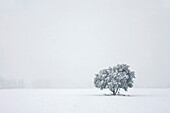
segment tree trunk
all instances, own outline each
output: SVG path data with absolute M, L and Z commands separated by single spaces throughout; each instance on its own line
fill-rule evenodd
M 117 95 L 117 92 L 119 88 L 117 88 L 116 93 Z
M 116 96 L 116 92 L 114 91 L 112 91 L 114 96 L 115 94 Z
M 113 91 L 113 95 L 116 95 L 119 88 L 117 88 L 116 91 Z

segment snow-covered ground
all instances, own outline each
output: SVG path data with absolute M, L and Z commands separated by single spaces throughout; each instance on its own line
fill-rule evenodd
M 170 89 L 143 89 L 141 88 L 137 89 L 133 88 L 135 89 L 131 89 L 127 92 L 122 91 L 122 93 L 128 95 L 126 96 L 106 96 L 103 94 L 108 94 L 111 92 L 107 90 L 105 90 L 101 91 L 97 89 L 1 89 L 0 92 L 0 113 L 170 113 Z

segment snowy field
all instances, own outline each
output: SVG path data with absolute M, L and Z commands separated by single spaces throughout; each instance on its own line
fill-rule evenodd
M 133 88 L 135 89 L 130 89 L 129 92 L 121 92 L 127 96 L 107 96 L 103 94 L 108 94 L 111 92 L 107 90 L 105 90 L 101 91 L 97 89 L 1 89 L 0 92 L 0 113 L 170 113 L 170 89 L 137 89 Z

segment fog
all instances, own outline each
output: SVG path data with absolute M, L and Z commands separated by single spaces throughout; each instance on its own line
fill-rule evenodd
M 126 63 L 130 65 L 130 68 L 136 72 L 135 87 L 161 87 L 163 88 L 170 87 L 170 72 L 169 68 L 170 60 L 170 1 L 166 0 L 117 0 L 70 0 L 7 0 L 1 0 L 0 3 L 0 79 L 4 80 L 6 84 L 10 83 L 12 88 L 14 84 L 18 87 L 35 88 L 92 88 L 94 75 L 100 71 L 101 69 L 116 65 L 118 63 Z

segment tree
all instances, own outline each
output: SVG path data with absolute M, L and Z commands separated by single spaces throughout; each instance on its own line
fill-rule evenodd
M 119 89 L 123 88 L 126 92 L 128 90 L 126 89 L 133 87 L 133 80 L 135 77 L 135 72 L 130 70 L 128 65 L 126 64 L 118 64 L 112 68 L 110 66 L 108 69 L 104 69 L 99 72 L 99 74 L 96 74 L 94 80 L 95 87 L 100 88 L 100 90 L 107 89 L 107 88 L 113 92 L 113 95 L 116 95 Z

